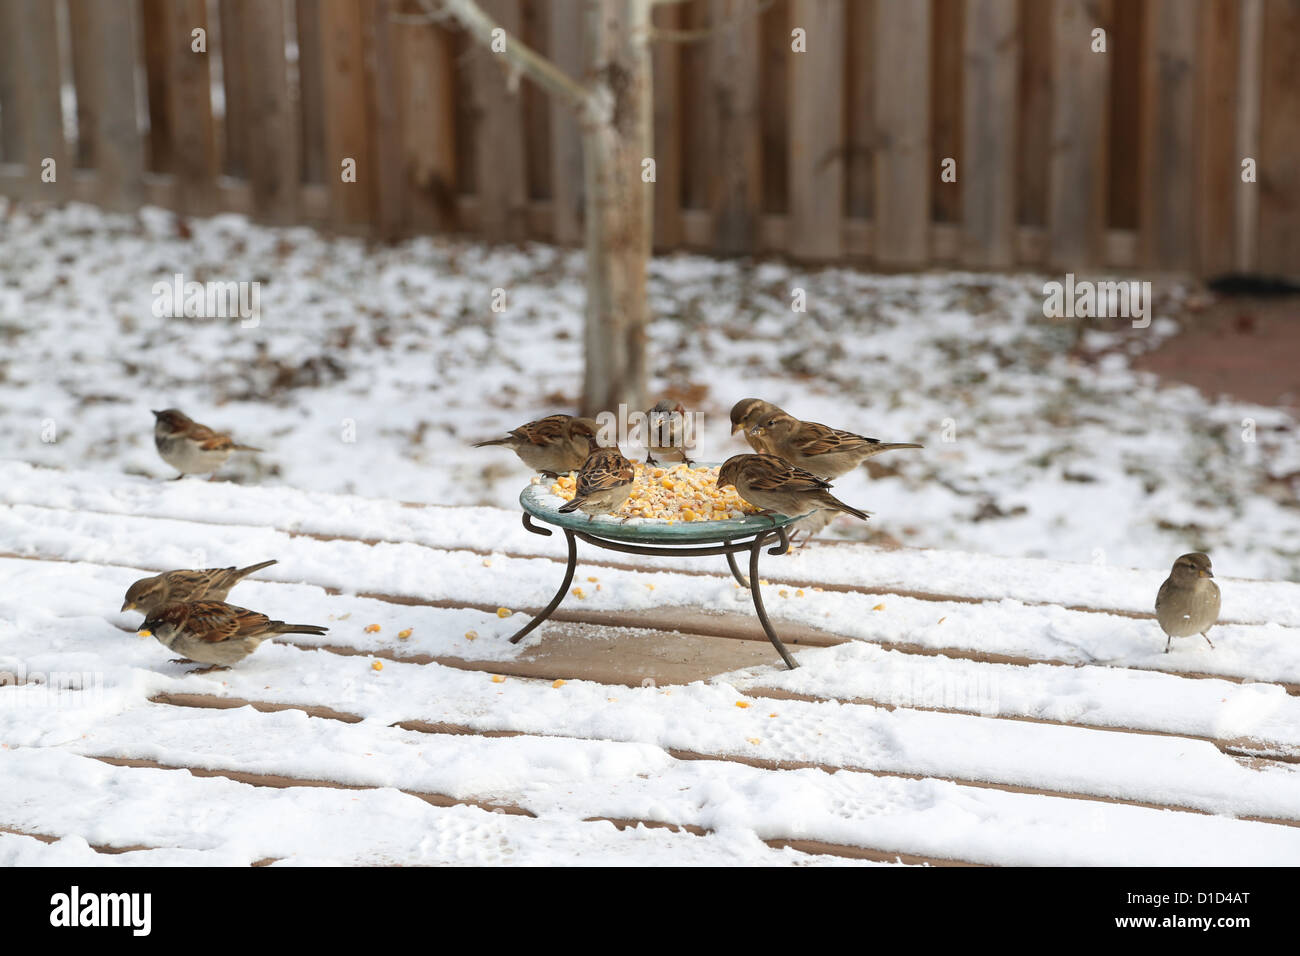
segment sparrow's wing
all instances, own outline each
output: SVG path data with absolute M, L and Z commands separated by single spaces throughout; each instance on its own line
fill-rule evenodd
M 632 482 L 636 476 L 634 466 L 616 449 L 603 449 L 590 457 L 577 476 L 576 494 L 584 497 L 599 491 L 607 490 Z
M 517 439 L 539 447 L 549 446 L 563 439 L 567 434 L 570 416 L 562 415 L 552 415 L 536 421 L 527 423 L 511 432 Z
M 182 569 L 166 573 L 169 598 L 176 602 L 188 602 L 202 597 L 212 587 L 218 576 L 224 573 L 223 569 L 214 569 L 198 570 Z
M 189 610 L 187 628 L 192 637 L 206 642 L 217 643 L 259 631 L 265 628 L 270 620 L 266 615 L 220 602 L 196 602 L 186 606 Z
M 206 426 L 194 423 L 185 430 L 185 437 L 198 443 L 203 450 L 219 450 L 233 447 L 235 443 L 229 435 L 217 432 Z
M 847 451 L 854 451 L 882 443 L 877 439 L 869 438 L 814 422 L 803 422 L 793 437 L 794 444 L 803 454 L 810 456 Z
M 791 492 L 827 490 L 831 487 L 830 483 L 775 456 L 757 455 L 754 460 L 746 465 L 748 483 L 755 491 Z

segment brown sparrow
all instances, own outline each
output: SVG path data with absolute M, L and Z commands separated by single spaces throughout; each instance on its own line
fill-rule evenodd
M 191 602 L 200 600 L 225 601 L 230 590 L 246 576 L 277 563 L 277 560 L 269 560 L 248 567 L 194 570 L 186 569 L 170 571 L 134 582 L 127 591 L 121 611 L 138 610 L 147 615 L 156 609 L 171 604 Z
M 204 474 L 214 472 L 223 465 L 233 451 L 261 451 L 261 449 L 236 443 L 228 434 L 219 433 L 194 421 L 176 408 L 155 412 L 155 445 L 162 459 L 180 472 L 179 478 L 189 474 Z
M 772 446 L 774 454 L 811 473 L 825 479 L 834 479 L 854 469 L 868 458 L 889 450 L 924 447 L 915 443 L 887 443 L 813 422 L 801 421 L 783 413 L 765 418 L 751 428 L 749 434 L 754 437 L 764 439 Z
M 733 485 L 741 498 L 767 512 L 796 517 L 820 510 L 840 511 L 867 521 L 869 515 L 838 500 L 829 493 L 831 486 L 828 482 L 775 456 L 743 454 L 731 457 L 720 468 L 717 480 L 718 488 Z
M 594 515 L 611 513 L 621 507 L 630 494 L 635 477 L 635 467 L 616 447 L 598 449 L 591 454 L 576 475 L 576 496 L 558 509 L 566 513 L 579 509 L 588 515 L 589 521 Z
M 686 409 L 682 403 L 674 403 L 666 399 L 660 401 L 647 412 L 647 465 L 657 465 L 656 456 L 670 460 L 675 457 L 689 466 L 694 464 L 688 456 L 685 441 L 685 419 Z
M 783 410 L 773 404 L 757 398 L 745 398 L 736 403 L 731 410 L 730 417 L 732 425 L 731 434 L 741 433 L 748 444 L 759 454 L 776 454 L 767 436 L 751 434 L 751 430 L 762 422 L 775 416 L 785 414 Z
M 519 426 L 502 438 L 477 442 L 474 447 L 501 445 L 511 448 L 525 465 L 534 471 L 553 477 L 580 469 L 588 457 L 598 446 L 596 438 L 598 427 L 593 419 L 557 414 Z
M 263 640 L 277 635 L 294 633 L 324 635 L 328 629 L 322 626 L 290 624 L 273 620 L 261 613 L 216 601 L 171 604 L 155 610 L 148 615 L 139 632 L 140 636 L 152 636 L 169 649 L 182 655 L 187 660 L 218 666 L 226 666 L 236 663 L 255 651 Z
M 1156 597 L 1155 608 L 1157 620 L 1167 636 L 1165 653 L 1169 652 L 1172 637 L 1187 637 L 1199 633 L 1214 649 L 1207 632 L 1217 621 L 1220 609 L 1221 597 L 1219 588 L 1213 580 L 1210 558 L 1205 553 L 1195 552 L 1182 555 L 1175 561 L 1169 577 L 1163 582 Z

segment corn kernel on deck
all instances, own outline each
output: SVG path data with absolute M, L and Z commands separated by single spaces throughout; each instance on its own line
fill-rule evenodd
M 627 501 L 612 516 L 617 517 L 659 519 L 670 523 L 738 519 L 757 513 L 758 509 L 741 499 L 733 487 L 719 489 L 716 483 L 719 467 L 696 466 L 692 468 L 679 464 L 667 468 L 655 466 L 647 468 L 642 462 L 634 463 L 636 477 Z M 563 475 L 550 485 L 550 492 L 567 501 L 574 497 L 576 481 L 575 475 Z

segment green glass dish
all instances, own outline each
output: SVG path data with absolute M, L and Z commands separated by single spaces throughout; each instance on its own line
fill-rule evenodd
M 693 545 L 708 544 L 741 539 L 765 531 L 789 525 L 803 516 L 761 515 L 718 521 L 677 522 L 671 525 L 662 519 L 624 519 L 603 515 L 590 518 L 581 512 L 562 513 L 557 509 L 566 502 L 550 492 L 550 482 L 543 481 L 525 487 L 519 498 L 522 508 L 537 519 L 552 525 L 609 539 L 632 543 Z

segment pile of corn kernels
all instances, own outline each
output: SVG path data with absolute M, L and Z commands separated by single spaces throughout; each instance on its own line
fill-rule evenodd
M 635 462 L 636 478 L 627 501 L 611 515 L 618 517 L 659 519 L 671 524 L 677 522 L 715 521 L 742 518 L 755 513 L 759 510 L 743 500 L 732 486 L 720 490 L 717 485 L 718 467 L 697 466 L 690 468 L 681 463 L 667 468 L 655 466 L 647 468 L 644 463 Z M 575 496 L 576 476 L 571 474 L 562 476 L 551 485 L 550 492 L 568 501 Z

